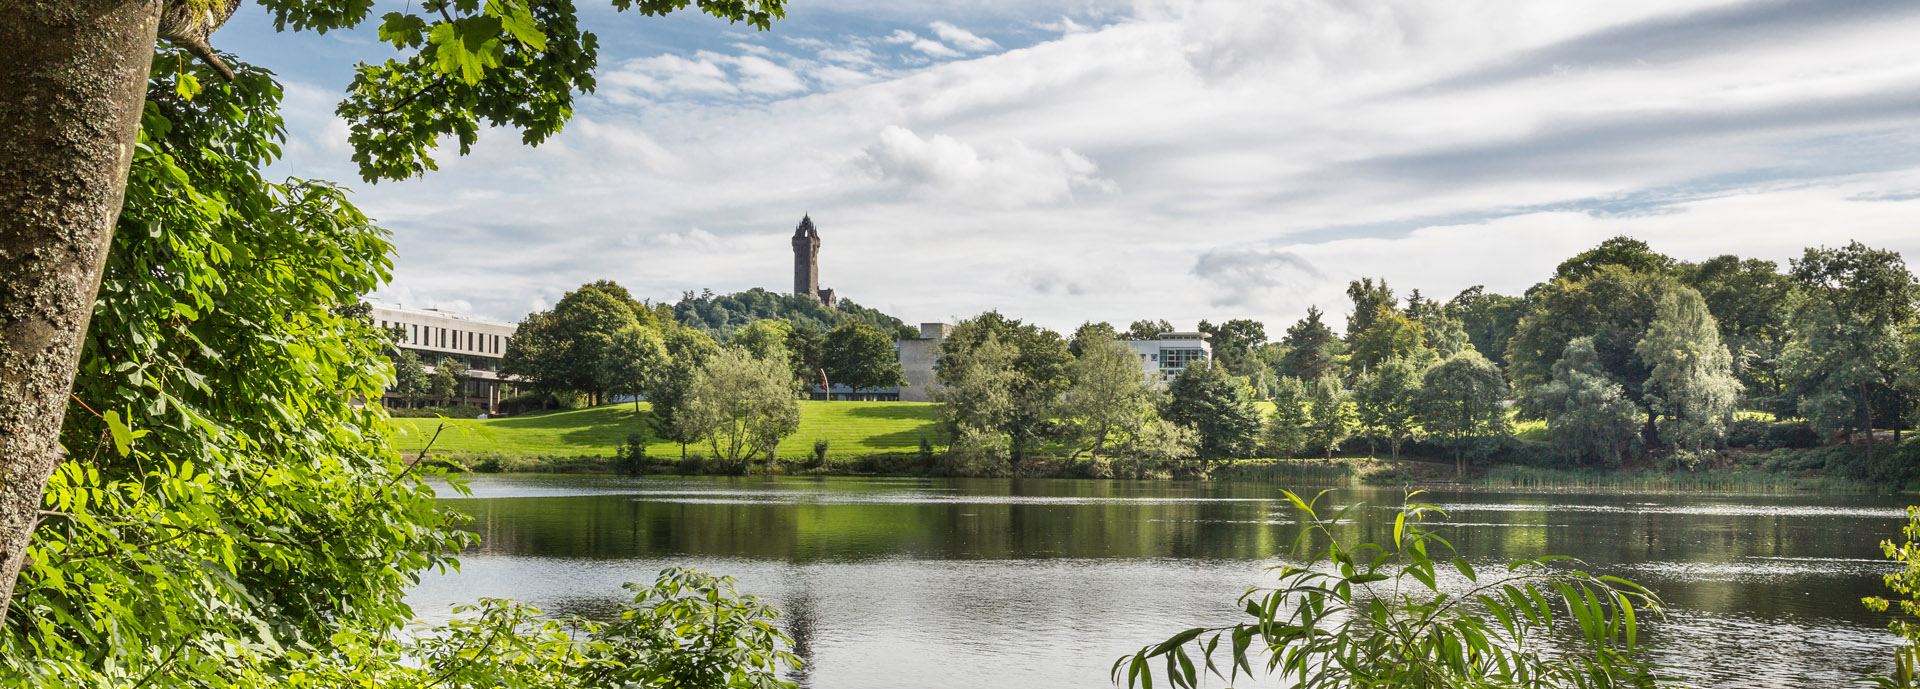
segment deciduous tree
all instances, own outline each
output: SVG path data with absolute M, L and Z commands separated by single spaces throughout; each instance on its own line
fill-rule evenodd
M 790 369 L 784 361 L 757 359 L 743 349 L 725 348 L 707 360 L 695 375 L 675 422 L 684 435 L 702 438 L 708 442 L 715 458 L 735 467 L 742 467 L 757 456 L 775 459 L 779 443 L 798 429 L 800 414 Z
M 182 74 L 187 52 L 210 67 L 167 84 L 183 100 L 202 90 L 201 77 L 237 81 L 238 71 L 208 45 L 239 0 L 24 0 L 0 5 L 0 41 L 9 51 L 10 65 L 0 72 L 0 93 L 35 95 L 8 99 L 0 113 L 0 215 L 0 309 L 0 429 L 0 486 L 0 619 L 5 619 L 14 581 L 38 518 L 42 488 L 61 460 L 57 437 L 117 219 L 121 213 L 154 72 L 157 38 L 185 50 L 167 55 Z M 400 53 L 399 58 L 360 66 L 338 113 L 347 121 L 354 158 L 365 180 L 402 179 L 436 167 L 431 154 L 450 135 L 466 154 L 485 125 L 517 127 L 529 143 L 540 143 L 571 117 L 574 94 L 591 90 L 598 39 L 582 30 L 572 4 L 505 1 L 440 4 L 386 14 L 380 36 Z M 372 2 L 327 3 L 314 0 L 261 0 L 279 28 L 326 30 L 351 28 L 368 19 Z M 706 13 L 767 29 L 783 12 L 781 0 L 699 3 Z M 620 1 L 614 6 L 656 16 L 689 4 L 671 0 Z M 247 125 L 279 134 L 279 123 L 257 120 Z M 190 130 L 205 123 L 181 117 L 172 123 Z M 241 156 L 242 166 L 261 160 L 250 150 Z
M 1419 403 L 1419 420 L 1423 430 L 1452 448 L 1456 462 L 1456 475 L 1464 476 L 1466 468 L 1466 451 L 1478 442 L 1505 436 L 1510 432 L 1507 411 L 1503 404 L 1508 391 L 1507 384 L 1497 367 L 1476 352 L 1469 351 L 1458 354 L 1430 369 L 1424 374 Z
M 660 387 L 660 380 L 671 368 L 671 360 L 658 328 L 635 325 L 621 329 L 613 334 L 599 366 L 600 385 L 611 394 L 635 396 L 635 412 L 639 413 L 639 398 Z
M 1134 435 L 1142 424 L 1154 418 L 1153 391 L 1148 385 L 1138 358 L 1124 343 L 1097 332 L 1081 343 L 1082 351 L 1069 368 L 1070 385 L 1066 394 L 1062 417 L 1077 430 L 1076 435 L 1092 458 L 1099 458 L 1115 435 Z
M 1898 253 L 1873 249 L 1855 241 L 1842 249 L 1810 248 L 1792 263 L 1792 273 L 1802 295 L 1792 320 L 1796 336 L 1785 355 L 1792 384 L 1789 393 L 1799 412 L 1816 426 L 1832 431 L 1865 431 L 1866 455 L 1871 462 L 1877 398 L 1883 397 L 1897 377 L 1900 328 L 1915 316 L 1915 279 Z
M 1393 358 L 1385 361 L 1361 376 L 1352 393 L 1359 427 L 1388 439 L 1392 459 L 1398 459 L 1401 446 L 1418 430 L 1417 405 L 1424 367 L 1406 358 Z
M 826 333 L 822 349 L 821 360 L 829 379 L 857 391 L 902 386 L 907 384 L 892 338 L 869 325 L 859 322 L 853 322 L 838 327 Z
M 1195 430 L 1199 435 L 1198 458 L 1205 463 L 1249 456 L 1260 427 L 1260 417 L 1251 397 L 1251 391 L 1224 371 L 1204 361 L 1189 363 L 1169 385 L 1165 419 Z

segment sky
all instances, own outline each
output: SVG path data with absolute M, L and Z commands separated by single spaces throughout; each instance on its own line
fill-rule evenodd
M 1512 295 L 1547 277 L 1558 262 L 1613 235 L 1632 235 L 1683 261 L 1730 253 L 1785 262 L 1810 246 L 1861 242 L 1920 258 L 1920 39 L 1920 4 L 1904 0 L 1632 0 L 1541 2 L 1501 0 L 954 0 L 796 0 L 768 33 L 692 13 L 652 19 L 582 0 L 583 26 L 601 38 L 598 90 L 580 97 L 574 121 L 545 145 L 525 147 L 514 130 L 488 130 L 469 157 L 445 150 L 425 179 L 364 184 L 350 163 L 345 123 L 331 114 L 357 62 L 390 58 L 370 25 L 349 32 L 276 34 L 264 9 L 246 4 L 212 42 L 278 74 L 286 87 L 289 142 L 276 174 L 341 181 L 398 246 L 394 281 L 374 298 L 515 322 L 584 282 L 612 278 L 641 298 L 672 302 L 688 291 L 790 290 L 793 227 L 809 213 L 821 232 L 821 286 L 912 323 L 961 319 L 989 309 L 1065 331 L 1084 321 L 1261 319 L 1273 338 L 1316 304 L 1340 323 L 1347 281 L 1368 275 L 1442 299 L 1473 285 Z M 407 6 L 378 0 L 373 16 Z

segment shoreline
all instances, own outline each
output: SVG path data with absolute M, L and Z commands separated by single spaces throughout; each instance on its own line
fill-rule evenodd
M 685 466 L 676 460 L 632 466 L 616 458 L 595 455 L 514 457 L 495 453 L 478 454 L 448 453 L 429 455 L 424 461 L 454 473 L 495 474 L 616 475 L 669 477 L 734 476 L 897 478 L 980 478 L 1114 480 L 1186 482 L 1207 481 L 1260 483 L 1283 482 L 1329 486 L 1401 487 L 1454 490 L 1512 490 L 1543 493 L 1602 492 L 1617 493 L 1810 494 L 1897 495 L 1916 491 L 1809 472 L 1775 472 L 1758 468 L 1712 469 L 1675 473 L 1650 469 L 1609 471 L 1502 465 L 1474 467 L 1464 480 L 1452 477 L 1452 464 L 1416 459 L 1347 458 L 1292 460 L 1252 459 L 1217 464 L 1202 473 L 1196 471 L 1093 475 L 1088 461 L 1037 460 L 996 475 L 964 476 L 940 472 L 937 457 L 931 467 L 922 456 L 876 455 L 828 459 L 823 464 L 785 460 L 772 472 L 757 464 L 749 471 L 710 471 L 696 457 Z

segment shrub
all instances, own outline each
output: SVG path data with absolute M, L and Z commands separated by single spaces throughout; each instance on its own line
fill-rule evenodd
M 637 475 L 646 473 L 650 467 L 650 460 L 647 454 L 648 435 L 638 431 L 629 433 L 615 455 L 615 466 L 622 474 Z
M 827 459 L 829 448 L 829 441 L 825 438 L 818 438 L 813 445 L 813 466 L 824 465 Z
M 1738 418 L 1730 425 L 1727 438 L 1728 447 L 1745 447 L 1766 449 L 1787 448 L 1814 448 L 1822 444 L 1820 435 L 1803 421 L 1781 422 L 1772 423 L 1752 418 Z
M 1361 687 L 1651 687 L 1657 682 L 1652 665 L 1639 659 L 1634 608 L 1658 609 L 1659 599 L 1642 587 L 1614 577 L 1600 577 L 1552 565 L 1553 558 L 1518 561 L 1483 578 L 1465 558 L 1444 559 L 1450 544 L 1421 527 L 1427 515 L 1445 515 L 1436 508 L 1409 502 L 1402 509 L 1386 545 L 1348 543 L 1335 528 L 1347 510 L 1323 519 L 1313 504 L 1285 492 L 1307 526 L 1295 543 L 1305 563 L 1278 565 L 1279 584 L 1247 591 L 1238 603 L 1252 620 L 1231 626 L 1191 628 L 1116 661 L 1111 676 L 1117 685 L 1124 669 L 1127 686 L 1153 686 L 1154 661 L 1164 661 L 1167 679 L 1173 687 L 1199 687 L 1200 667 L 1231 684 L 1260 666 L 1302 689 Z M 1560 649 L 1539 648 L 1560 627 L 1577 628 L 1576 644 Z M 1306 551 L 1320 542 L 1328 544 L 1316 553 Z
M 948 450 L 948 473 L 957 476 L 980 477 L 1003 477 L 1012 474 L 1007 453 L 1008 448 L 1007 439 L 1000 435 L 981 431 L 964 425 Z
M 396 418 L 431 418 L 443 416 L 452 419 L 472 419 L 488 412 L 485 408 L 469 405 L 442 407 L 423 407 L 411 409 L 388 409 L 388 416 Z

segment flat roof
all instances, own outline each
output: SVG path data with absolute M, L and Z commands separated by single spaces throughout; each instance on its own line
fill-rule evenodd
M 377 302 L 369 302 L 374 309 L 399 313 L 457 320 L 470 322 L 478 324 L 492 325 L 513 328 L 518 326 L 514 323 L 506 322 L 483 318 L 435 308 L 416 308 Z

